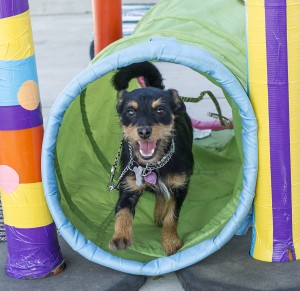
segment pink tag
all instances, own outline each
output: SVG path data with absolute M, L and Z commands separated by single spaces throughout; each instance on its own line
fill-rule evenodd
M 157 176 L 155 172 L 152 172 L 144 176 L 144 180 L 149 183 L 152 184 L 156 184 L 157 180 Z

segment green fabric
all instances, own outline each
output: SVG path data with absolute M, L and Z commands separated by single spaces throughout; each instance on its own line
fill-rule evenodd
M 114 222 L 114 210 L 118 197 L 118 191 L 109 192 L 107 188 L 109 180 L 109 171 L 118 150 L 121 138 L 120 126 L 115 109 L 116 99 L 116 92 L 112 89 L 109 81 L 112 73 L 90 84 L 71 104 L 66 112 L 58 134 L 56 153 L 56 166 L 62 209 L 73 225 L 86 237 L 106 251 L 110 251 L 107 245 L 113 234 Z M 183 205 L 178 228 L 179 236 L 184 242 L 183 250 L 206 239 L 217 235 L 231 217 L 238 205 L 241 186 L 241 172 L 242 166 L 233 129 L 224 131 L 214 132 L 210 137 L 194 142 L 195 169 L 192 178 L 188 196 Z M 123 251 L 111 252 L 120 257 L 144 262 L 164 255 L 161 245 L 161 228 L 155 226 L 153 217 L 154 207 L 154 196 L 149 193 L 144 193 L 138 203 L 134 223 L 135 242 L 130 249 Z
M 106 48 L 96 56 L 93 62 L 97 61 L 116 52 L 136 44 L 148 41 L 155 38 L 164 37 L 174 38 L 179 42 L 186 43 L 202 49 L 210 54 L 227 67 L 237 78 L 246 90 L 247 79 L 246 74 L 246 59 L 245 8 L 243 0 L 160 0 L 143 18 L 139 23 L 133 35 L 121 39 Z
M 114 210 L 118 197 L 118 191 L 109 192 L 107 187 L 109 180 L 110 168 L 113 163 L 121 141 L 121 132 L 116 110 L 116 93 L 110 83 L 112 72 L 88 85 L 66 110 L 57 140 L 56 155 L 56 169 L 62 209 L 73 225 L 87 238 L 103 249 L 110 252 L 107 245 L 114 232 Z M 97 61 L 116 52 L 136 44 L 148 41 L 156 37 L 174 37 L 178 42 L 187 43 L 205 50 L 230 69 L 246 89 L 246 62 L 245 17 L 243 1 L 239 0 L 160 0 L 140 22 L 134 34 L 118 41 L 103 50 L 92 62 Z M 195 167 L 188 195 L 183 205 L 178 226 L 179 237 L 184 241 L 184 249 L 215 236 L 222 230 L 235 211 L 239 201 L 239 194 L 242 189 L 243 156 L 241 139 L 242 127 L 239 110 L 225 90 L 224 94 L 232 108 L 234 130 L 214 131 L 211 136 L 194 142 Z M 154 206 L 154 197 L 149 193 L 144 193 L 138 202 L 134 223 L 135 242 L 127 251 L 111 252 L 120 257 L 144 262 L 164 255 L 161 245 L 161 228 L 155 227 L 153 218 Z M 215 84 L 219 86 L 218 82 L 207 75 L 200 72 Z M 132 82 L 130 87 L 135 88 L 136 84 Z

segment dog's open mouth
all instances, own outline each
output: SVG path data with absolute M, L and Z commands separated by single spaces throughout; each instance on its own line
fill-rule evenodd
M 157 141 L 147 140 L 140 140 L 139 142 L 138 140 L 139 147 L 139 151 L 143 159 L 149 159 L 153 157 L 155 153 L 155 150 L 157 145 Z

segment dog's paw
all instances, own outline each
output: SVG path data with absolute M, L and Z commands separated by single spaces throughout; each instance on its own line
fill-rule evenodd
M 175 254 L 183 245 L 183 244 L 180 239 L 176 236 L 169 238 L 163 240 L 162 243 L 163 248 L 167 256 L 169 256 Z
M 125 249 L 132 245 L 133 239 L 130 237 L 113 237 L 109 244 L 109 248 L 112 250 L 120 250 Z

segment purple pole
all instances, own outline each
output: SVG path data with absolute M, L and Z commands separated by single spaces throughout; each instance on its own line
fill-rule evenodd
M 273 0 L 271 1 L 266 1 L 265 7 L 266 27 L 267 70 L 268 74 L 269 117 L 271 177 L 273 214 L 273 254 L 272 261 L 278 262 L 285 261 L 289 261 L 289 251 L 294 254 L 292 223 L 291 177 L 290 131 L 289 102 L 288 54 L 287 51 L 287 21 L 286 0 Z

